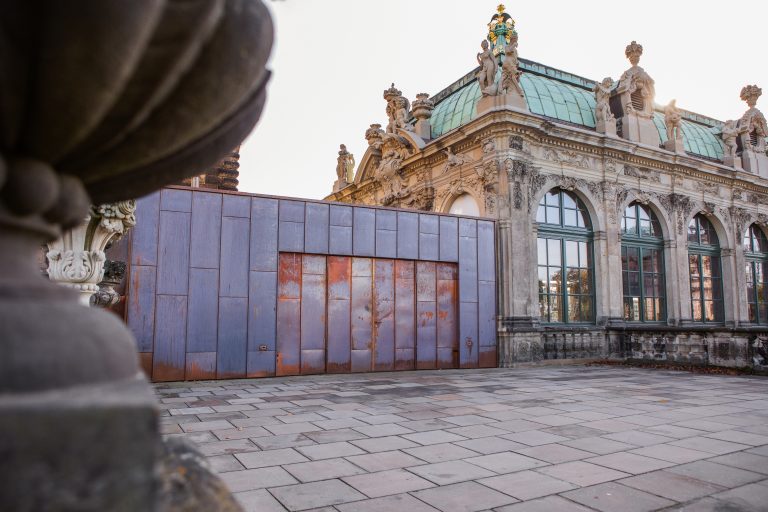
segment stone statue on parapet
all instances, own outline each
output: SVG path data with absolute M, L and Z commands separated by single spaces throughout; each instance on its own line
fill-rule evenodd
M 683 137 L 681 121 L 682 123 L 682 117 L 680 109 L 676 105 L 676 101 L 674 98 L 664 109 L 666 132 L 668 140 L 678 140 L 682 141 Z
M 480 69 L 476 76 L 478 80 L 480 89 L 483 96 L 496 95 L 495 84 L 495 80 L 498 69 L 496 58 L 489 46 L 488 40 L 483 40 L 481 43 L 482 52 L 477 54 L 477 59 Z
M 614 82 L 611 77 L 605 77 L 602 82 L 597 83 L 593 89 L 596 101 L 596 120 L 606 122 L 615 120 L 615 117 L 611 111 L 609 101 Z
M 768 124 L 765 117 L 760 110 L 756 108 L 756 102 L 762 94 L 762 89 L 754 85 L 748 85 L 743 88 L 739 97 L 747 103 L 750 108 L 742 117 L 739 122 L 739 126 L 742 130 L 742 140 L 744 147 L 754 148 L 754 152 L 765 153 L 766 149 L 766 145 L 765 138 L 768 137 Z
M 724 146 L 724 153 L 723 162 L 725 166 L 741 168 L 740 158 L 737 155 L 737 147 L 738 149 L 737 139 L 743 130 L 738 127 L 737 121 L 733 120 L 729 120 L 725 122 L 721 132 L 721 136 Z
M 354 178 L 354 173 L 355 159 L 353 155 L 347 151 L 346 145 L 341 144 L 338 154 L 336 171 L 339 182 L 351 183 Z
M 386 128 L 387 133 L 395 133 L 397 129 L 412 131 L 412 127 L 408 120 L 410 116 L 410 103 L 408 99 L 403 96 L 401 91 L 395 88 L 394 83 L 392 83 L 391 87 L 384 91 L 384 98 L 387 102 L 386 112 L 388 117 L 388 124 Z
M 515 40 L 504 48 L 505 57 L 502 66 L 502 71 L 501 84 L 499 90 L 499 94 L 508 94 L 516 91 L 520 96 L 525 96 L 524 92 L 520 84 L 520 77 L 521 73 L 518 68 L 519 60 L 517 50 L 517 41 Z
M 619 81 L 619 85 L 616 92 L 619 93 L 628 93 L 629 97 L 623 106 L 628 112 L 636 112 L 648 116 L 652 116 L 653 110 L 653 102 L 655 95 L 655 82 L 642 67 L 638 65 L 643 52 L 643 46 L 633 41 L 625 48 L 625 55 L 630 61 L 632 67 L 623 73 Z

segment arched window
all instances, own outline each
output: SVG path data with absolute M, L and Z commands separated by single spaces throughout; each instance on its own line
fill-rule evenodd
M 663 247 L 663 239 L 658 219 L 651 209 L 638 203 L 633 203 L 626 208 L 622 222 L 622 268 L 624 307 L 624 319 L 629 322 L 660 322 L 666 320 L 665 287 Z
M 470 194 L 464 193 L 455 198 L 450 207 L 449 213 L 459 215 L 479 216 L 480 214 L 478 206 L 476 201 Z
M 589 216 L 583 204 L 575 195 L 560 189 L 553 189 L 542 198 L 537 211 L 538 233 L 538 271 L 540 312 L 542 321 L 548 323 L 589 323 L 594 321 L 594 300 L 592 231 Z
M 749 316 L 749 321 L 753 323 L 768 324 L 768 240 L 765 234 L 758 226 L 753 224 L 746 231 L 743 241 L 746 263 L 747 297 Z
M 719 241 L 716 233 L 711 223 L 705 216 L 699 214 L 693 218 L 688 227 L 689 265 L 692 307 L 692 317 L 694 321 L 706 323 L 722 323 L 724 319 L 721 263 Z

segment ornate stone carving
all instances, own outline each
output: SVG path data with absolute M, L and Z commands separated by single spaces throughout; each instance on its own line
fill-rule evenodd
M 430 118 L 435 107 L 434 102 L 430 99 L 428 94 L 424 93 L 419 93 L 416 100 L 412 103 L 412 112 L 413 116 L 416 120 L 415 127 L 415 131 L 418 136 L 425 140 L 431 139 L 431 131 Z
M 365 138 L 367 141 L 370 148 L 375 151 L 377 150 L 380 151 L 383 143 L 382 137 L 385 132 L 381 129 L 381 125 L 377 123 L 373 123 L 366 131 L 365 134 Z
M 519 64 L 517 48 L 517 41 L 516 39 L 504 47 L 505 58 L 502 64 L 502 74 L 498 94 L 515 94 L 524 98 L 525 94 L 520 84 L 520 77 L 521 73 L 518 68 Z
M 125 276 L 126 270 L 126 263 L 121 261 L 106 260 L 104 264 L 104 269 L 102 281 L 98 283 L 99 290 L 95 294 L 91 296 L 90 306 L 106 308 L 117 304 L 121 298 L 120 294 L 115 291 L 114 287 L 119 286 Z
M 523 137 L 514 135 L 509 137 L 509 148 L 520 151 L 524 151 L 524 141 Z
M 604 181 L 601 183 L 602 187 L 602 196 L 608 216 L 609 223 L 615 224 L 618 220 L 620 211 L 625 201 L 629 191 L 624 187 L 614 182 Z
M 400 201 L 401 206 L 408 208 L 411 208 L 424 211 L 430 211 L 434 209 L 435 189 L 430 186 L 422 186 L 417 190 L 410 192 L 405 199 Z
M 442 172 L 443 175 L 454 169 L 461 167 L 462 165 L 474 162 L 474 161 L 469 155 L 463 154 L 454 154 L 450 147 L 446 147 L 443 151 L 446 155 L 446 163 Z
M 338 153 L 336 170 L 337 180 L 334 184 L 333 189 L 335 193 L 350 184 L 354 179 L 354 172 L 355 160 L 353 155 L 347 151 L 346 145 L 342 144 Z
M 479 139 L 481 143 L 481 147 L 483 154 L 488 154 L 492 153 L 496 150 L 496 146 L 495 142 L 493 138 L 488 138 L 483 140 Z
M 405 186 L 400 173 L 402 168 L 403 161 L 410 156 L 412 152 L 410 144 L 404 137 L 391 133 L 387 133 L 382 136 L 382 156 L 378 166 L 374 173 L 374 179 L 378 181 L 382 187 L 385 195 L 383 200 L 390 204 L 394 201 L 404 196 L 405 192 L 402 190 Z
M 623 168 L 623 173 L 624 175 L 640 179 L 648 180 L 657 183 L 661 181 L 661 176 L 659 172 L 651 169 L 645 168 L 639 168 L 625 164 Z
M 574 151 L 568 150 L 560 150 L 550 147 L 546 147 L 544 150 L 544 158 L 548 160 L 563 164 L 586 169 L 592 168 L 592 163 L 590 157 Z
M 697 190 L 709 195 L 719 196 L 720 185 L 716 183 L 707 181 L 697 181 L 693 183 Z
M 611 111 L 609 103 L 611 92 L 614 85 L 614 80 L 610 77 L 605 77 L 602 82 L 596 84 L 593 90 L 595 95 L 596 103 L 595 115 L 596 119 L 596 128 L 598 132 L 615 136 L 617 132 L 616 129 L 616 122 L 615 117 Z
M 397 129 L 412 131 L 413 128 L 408 121 L 410 114 L 410 103 L 408 99 L 403 96 L 401 91 L 395 88 L 394 83 L 392 83 L 391 87 L 383 92 L 383 96 L 387 103 L 386 112 L 389 120 L 386 129 L 386 133 L 395 133 Z
M 481 52 L 477 54 L 476 58 L 480 68 L 476 76 L 479 83 L 479 87 L 483 96 L 495 95 L 497 92 L 495 85 L 495 78 L 498 70 L 498 66 L 495 55 L 490 48 L 489 41 L 484 39 L 481 43 Z
M 665 122 L 667 140 L 664 144 L 665 149 L 676 152 L 683 153 L 685 152 L 683 140 L 682 123 L 682 115 L 680 110 L 676 105 L 676 100 L 674 99 L 664 108 Z
M 625 49 L 625 54 L 630 61 L 632 67 L 624 72 L 620 78 L 617 86 L 612 92 L 612 96 L 618 96 L 618 103 L 623 111 L 623 116 L 620 121 L 623 138 L 657 147 L 660 143 L 660 137 L 652 119 L 654 108 L 655 85 L 654 81 L 643 68 L 638 65 L 644 48 L 633 40 Z
M 498 160 L 491 160 L 480 164 L 474 167 L 474 169 L 481 182 L 486 183 L 494 182 L 498 179 L 498 175 L 500 168 L 500 164 Z
M 724 154 L 723 161 L 724 165 L 738 169 L 742 168 L 741 160 L 739 156 L 737 156 L 737 139 L 745 129 L 740 128 L 735 120 L 729 120 L 724 123 L 721 134 L 724 145 Z
M 661 200 L 662 204 L 670 213 L 675 212 L 677 217 L 677 229 L 679 235 L 683 235 L 687 226 L 687 221 L 696 204 L 690 197 L 675 193 L 674 192 Z
M 47 253 L 48 265 L 47 273 L 51 280 L 81 292 L 80 299 L 83 304 L 88 305 L 92 295 L 99 290 L 98 283 L 102 281 L 106 257 L 104 252 L 108 245 L 117 240 L 136 224 L 135 212 L 136 204 L 134 200 L 126 200 L 92 207 L 87 222 L 73 229 L 65 236 L 47 245 L 49 249 Z
M 742 117 L 739 124 L 744 131 L 742 135 L 743 148 L 751 148 L 760 153 L 765 153 L 766 149 L 765 137 L 768 137 L 768 125 L 765 117 L 759 109 L 755 106 L 758 99 L 762 94 L 762 89 L 754 85 L 748 85 L 743 88 L 740 95 L 741 99 L 746 102 L 750 108 Z

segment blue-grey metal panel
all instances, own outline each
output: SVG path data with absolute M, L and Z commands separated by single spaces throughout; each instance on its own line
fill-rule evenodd
M 157 272 L 157 294 L 186 295 L 188 287 L 189 253 L 190 245 L 190 214 L 172 211 L 161 211 L 159 227 L 159 258 Z
M 494 223 L 486 221 L 478 221 L 477 226 L 478 273 L 478 279 L 484 281 L 495 281 L 496 277 L 495 260 Z
M 191 268 L 189 277 L 188 314 L 187 335 L 187 352 L 215 352 L 217 343 L 218 293 L 218 269 L 201 269 Z
M 477 222 L 475 219 L 461 218 L 459 220 L 459 237 L 464 237 L 477 238 Z
M 397 212 L 397 257 L 403 259 L 418 259 L 419 240 L 418 229 L 419 219 L 418 214 L 409 212 Z
M 155 320 L 156 278 L 156 266 L 132 266 L 130 270 L 130 283 L 128 289 L 128 298 L 126 306 L 127 312 L 127 324 L 136 339 L 138 352 L 151 352 L 153 347 Z
M 275 351 L 276 324 L 277 272 L 266 272 L 252 271 L 250 275 L 249 285 L 250 289 L 249 296 L 249 339 L 248 348 L 249 352 L 258 351 L 261 345 L 266 345 L 268 350 Z
M 306 203 L 306 210 L 305 237 L 305 252 L 312 253 L 327 254 L 329 246 L 329 205 L 325 204 L 311 203 Z
M 478 298 L 477 287 L 477 278 L 478 274 L 477 265 L 477 239 L 472 237 L 464 236 L 459 236 L 459 294 L 460 302 L 477 302 Z M 459 228 L 460 234 L 462 231 L 462 225 L 465 221 L 473 223 L 476 221 L 469 221 L 466 219 L 460 219 Z M 464 232 L 470 232 L 468 229 Z
M 352 227 L 353 223 L 353 207 L 349 206 L 334 205 L 330 205 L 330 225 L 335 226 L 343 226 Z
M 241 298 L 221 297 L 219 301 L 217 364 L 217 378 L 231 378 L 244 377 L 246 373 L 247 333 L 247 298 Z
M 191 212 L 191 208 L 192 192 L 187 190 L 163 189 L 161 192 L 161 210 L 183 212 Z
M 420 214 L 419 229 L 419 233 L 439 234 L 439 216 L 430 214 Z
M 394 261 L 385 259 L 374 259 L 373 320 L 375 327 L 373 332 L 374 344 L 374 371 L 389 371 L 394 370 L 395 352 L 395 324 L 394 320 L 395 296 Z
M 218 268 L 221 230 L 222 199 L 220 194 L 201 192 L 194 192 L 192 196 L 191 237 L 190 266 L 200 268 Z
M 477 303 L 469 302 L 460 302 L 459 309 L 459 319 L 460 317 L 459 333 L 460 368 L 476 368 L 479 363 L 479 359 L 480 345 L 478 341 L 478 307 Z
M 423 260 L 434 261 L 439 260 L 439 235 L 427 233 L 419 233 L 419 259 Z
M 219 294 L 223 297 L 248 297 L 249 232 L 250 228 L 248 219 L 236 217 L 223 217 L 222 222 L 221 255 L 220 274 L 220 287 Z
M 439 224 L 440 234 L 440 243 L 439 241 L 440 251 L 439 256 L 441 261 L 454 262 L 458 262 L 458 219 L 454 217 L 449 217 L 441 216 Z
M 305 220 L 305 202 L 301 201 L 287 200 L 279 200 L 279 220 L 282 222 L 296 222 L 303 223 Z
M 478 315 L 478 323 L 479 327 L 478 336 L 478 342 L 481 347 L 496 346 L 496 289 L 495 282 L 489 281 L 480 281 L 478 284 L 479 290 Z
M 397 231 L 383 230 L 376 229 L 376 256 L 382 258 L 395 258 L 397 255 Z
M 153 359 L 153 380 L 160 381 L 183 380 L 185 375 L 185 344 L 187 309 L 187 297 L 178 295 L 158 295 L 156 299 L 156 320 L 155 339 Z
M 353 253 L 358 256 L 375 256 L 375 210 L 366 208 L 358 208 L 354 208 L 353 243 Z
M 250 197 L 225 194 L 223 196 L 223 216 L 250 218 L 251 202 Z
M 380 229 L 393 231 L 397 230 L 397 212 L 389 210 L 376 210 L 376 229 Z
M 304 252 L 304 223 L 294 222 L 285 222 L 281 220 L 279 224 L 278 247 L 280 252 Z
M 329 244 L 329 253 L 337 255 L 352 255 L 352 227 L 330 225 Z
M 252 202 L 250 244 L 250 270 L 263 271 L 277 271 L 278 212 L 278 199 L 253 197 Z
M 129 233 L 131 240 L 131 265 L 157 265 L 157 252 L 160 192 L 156 192 L 137 200 L 136 215 L 137 223 Z

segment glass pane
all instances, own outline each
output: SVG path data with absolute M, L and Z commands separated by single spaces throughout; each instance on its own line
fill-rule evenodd
M 627 272 L 629 287 L 628 291 L 628 295 L 635 296 L 639 296 L 641 291 L 640 288 L 640 276 L 639 272 Z
M 549 207 L 549 205 L 546 209 L 546 223 L 560 225 L 560 209 L 555 207 Z
M 575 241 L 565 241 L 566 251 L 566 265 L 575 267 L 579 265 L 579 243 Z
M 548 299 L 547 295 L 539 295 L 539 306 L 541 319 L 545 322 L 549 321 L 548 308 Z
M 703 245 L 707 245 L 711 244 L 710 224 L 703 217 L 699 219 L 699 243 Z
M 688 230 L 688 234 L 687 238 L 689 243 L 698 243 L 698 226 L 695 218 L 689 223 Z
M 586 219 L 586 215 L 583 211 L 579 210 L 578 212 L 577 210 L 577 225 L 580 227 L 589 227 L 589 225 Z
M 692 312 L 693 320 L 696 321 L 702 321 L 703 319 L 703 314 L 701 301 L 697 300 L 692 303 Z
M 568 307 L 568 318 L 569 322 L 581 322 L 581 311 L 580 302 L 577 297 L 573 297 L 569 302 Z
M 646 298 L 645 301 L 645 321 L 656 321 L 655 306 L 654 299 Z
M 547 240 L 548 248 L 548 265 L 562 265 L 561 244 L 561 240 L 549 239 Z
M 749 317 L 749 321 L 754 323 L 758 322 L 757 312 L 758 308 L 757 308 L 756 304 L 751 303 L 748 305 Z
M 546 204 L 550 206 L 554 206 L 559 208 L 560 204 L 560 193 L 556 190 L 552 190 L 545 195 Z
M 577 210 L 565 209 L 563 211 L 563 226 L 579 226 L 577 218 L 578 213 Z
M 640 236 L 648 236 L 648 237 L 652 236 L 652 233 L 651 224 L 650 220 L 642 220 L 641 218 L 640 223 L 640 228 L 639 232 Z
M 590 269 L 583 268 L 579 271 L 580 277 L 579 277 L 581 293 L 588 294 L 592 292 L 591 287 L 591 273 Z
M 703 296 L 705 300 L 714 300 L 713 283 L 713 279 L 705 277 L 702 281 L 703 291 Z
M 537 241 L 537 250 L 538 262 L 541 266 L 542 264 L 547 265 L 547 253 L 546 249 L 547 247 L 547 243 L 546 239 L 538 238 Z
M 544 206 L 539 206 L 537 210 L 536 221 L 541 223 L 545 223 L 546 221 L 546 210 Z
M 580 294 L 579 272 L 579 268 L 567 267 L 567 293 L 570 295 Z
M 642 267 L 643 271 L 648 273 L 652 272 L 656 272 L 654 262 L 654 258 L 653 258 L 655 251 L 651 249 L 642 249 Z
M 562 192 L 562 204 L 564 208 L 572 209 L 576 209 L 577 208 L 577 204 L 575 200 L 572 195 L 566 192 Z
M 627 269 L 630 271 L 639 271 L 639 248 L 627 248 Z
M 549 306 L 550 322 L 562 322 L 561 302 L 559 296 L 549 296 Z
M 635 234 L 637 229 L 637 223 L 636 219 L 632 218 L 625 218 L 625 232 L 631 234 Z
M 538 283 L 539 293 L 547 293 L 547 267 L 539 266 L 538 269 Z
M 718 279 L 721 275 L 720 257 L 716 256 L 712 256 L 711 258 L 710 256 L 711 262 L 710 266 L 711 268 L 712 276 L 714 277 L 718 277 Z
M 590 269 L 592 265 L 591 260 L 591 254 L 589 250 L 589 246 L 587 242 L 579 242 L 579 266 L 586 268 L 589 267 Z
M 689 268 L 690 274 L 692 278 L 699 275 L 699 256 L 694 254 L 689 255 Z
M 560 294 L 562 290 L 562 271 L 560 267 L 549 267 L 549 294 Z

